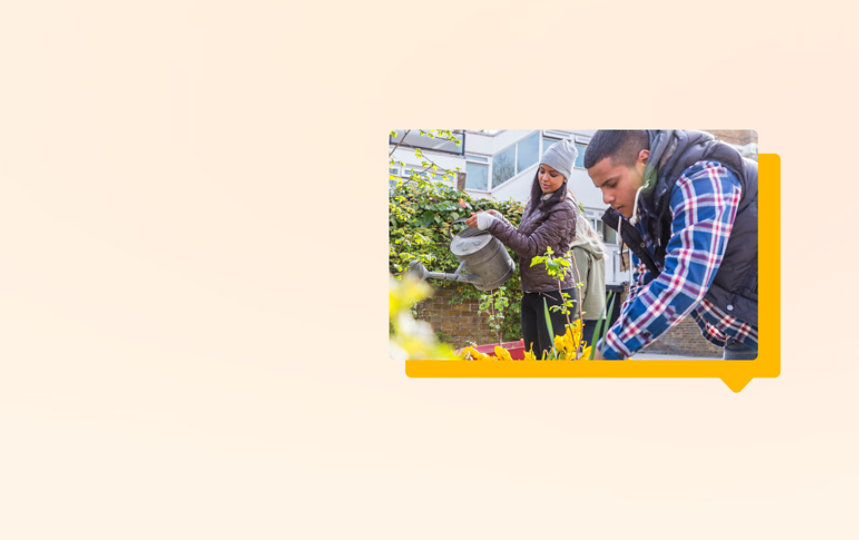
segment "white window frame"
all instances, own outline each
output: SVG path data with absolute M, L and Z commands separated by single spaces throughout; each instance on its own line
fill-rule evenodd
M 484 194 L 489 194 L 491 191 L 491 171 L 492 165 L 491 160 L 491 156 L 487 156 L 476 154 L 465 154 L 465 171 L 467 176 L 468 163 L 471 163 L 477 165 L 484 165 L 487 169 L 487 189 L 483 190 L 474 188 L 465 188 L 469 191 Z M 468 181 L 466 175 L 466 185 Z
M 523 171 L 517 171 L 518 159 L 518 144 L 541 130 L 532 130 L 527 132 L 527 134 L 491 155 L 489 166 L 489 176 L 488 181 L 489 187 L 489 191 L 491 191 L 497 187 L 504 185 L 511 179 L 521 173 Z M 510 147 L 514 147 L 513 162 L 514 171 L 513 175 L 498 186 L 495 186 L 493 182 L 493 163 L 495 156 L 507 151 Z M 541 132 L 539 137 L 540 145 L 538 148 L 537 164 L 539 160 L 542 153 L 540 149 L 542 145 L 543 136 Z

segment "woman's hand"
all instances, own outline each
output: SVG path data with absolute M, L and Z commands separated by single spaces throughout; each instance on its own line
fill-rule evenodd
M 490 227 L 498 218 L 488 212 L 479 212 L 466 219 L 465 223 L 470 226 L 475 227 L 481 230 L 484 230 Z

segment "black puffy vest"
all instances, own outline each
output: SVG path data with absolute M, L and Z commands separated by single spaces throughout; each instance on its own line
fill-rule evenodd
M 651 155 L 650 162 L 657 165 L 657 180 L 654 188 L 640 196 L 639 206 L 648 235 L 656 242 L 653 257 L 643 244 L 641 233 L 626 219 L 610 208 L 604 214 L 603 221 L 616 230 L 620 227 L 621 238 L 656 277 L 664 266 L 665 252 L 670 236 L 672 218 L 669 206 L 671 193 L 677 180 L 684 170 L 696 162 L 704 160 L 719 162 L 735 174 L 742 185 L 742 195 L 724 257 L 713 282 L 704 297 L 722 311 L 757 327 L 758 301 L 758 262 L 757 163 L 743 158 L 736 149 L 711 137 L 708 133 L 679 131 L 649 131 L 651 148 L 655 148 L 655 138 L 672 137 L 670 155 Z

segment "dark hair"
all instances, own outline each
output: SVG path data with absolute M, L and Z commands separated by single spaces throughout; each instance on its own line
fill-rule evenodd
M 585 168 L 589 169 L 606 157 L 610 157 L 612 165 L 622 165 L 630 167 L 636 163 L 639 152 L 643 149 L 649 149 L 649 137 L 646 131 L 642 130 L 598 130 L 593 136 L 586 149 L 583 162 Z
M 533 178 L 529 200 L 529 206 L 528 215 L 539 207 L 542 207 L 544 210 L 560 201 L 565 199 L 567 195 L 567 191 L 568 180 L 564 176 L 564 181 L 560 187 L 550 197 L 543 199 L 543 193 L 539 183 L 539 167 Z

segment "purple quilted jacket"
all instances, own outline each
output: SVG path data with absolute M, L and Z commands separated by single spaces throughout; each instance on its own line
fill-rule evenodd
M 536 256 L 545 255 L 547 247 L 551 247 L 555 257 L 565 254 L 576 236 L 576 210 L 570 196 L 546 207 L 541 203 L 532 213 L 530 201 L 526 207 L 518 230 L 505 220 L 496 220 L 488 229 L 490 233 L 517 254 L 520 267 L 522 292 L 542 292 L 559 290 L 557 280 L 548 276 L 545 265 L 541 264 L 531 267 L 531 259 Z M 574 272 L 571 265 L 561 286 L 564 290 L 572 287 L 576 284 Z

